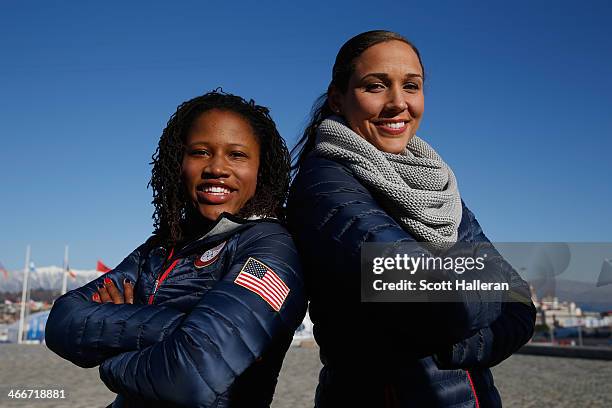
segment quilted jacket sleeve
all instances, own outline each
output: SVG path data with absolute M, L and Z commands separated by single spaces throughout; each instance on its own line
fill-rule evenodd
M 143 251 L 147 248 L 145 244 L 126 257 L 117 267 L 82 287 L 68 292 L 55 301 L 47 322 L 45 337 L 47 347 L 60 356 L 79 366 L 87 368 L 96 366 L 109 357 L 131 350 L 137 350 L 162 340 L 167 334 L 172 332 L 184 315 L 174 309 L 151 305 L 96 303 L 90 299 L 99 286 L 107 276 L 113 280 L 117 288 L 123 288 L 123 280 L 127 278 L 134 282 L 138 280 Z
M 128 352 L 106 360 L 100 367 L 100 376 L 110 390 L 124 395 L 151 400 L 159 400 L 182 406 L 214 406 L 216 400 L 226 393 L 237 377 L 255 361 L 278 336 L 291 336 L 305 315 L 306 303 L 301 269 L 294 244 L 286 230 L 278 224 L 268 223 L 260 223 L 241 233 L 231 266 L 224 278 L 209 291 L 186 317 L 172 334 L 162 341 L 140 351 Z M 247 262 L 251 258 L 266 265 L 287 285 L 289 291 L 278 312 L 258 294 L 234 282 Z
M 394 332 L 400 335 L 406 349 L 430 353 L 442 344 L 450 345 L 473 334 L 479 328 L 488 326 L 497 316 L 499 308 L 490 303 L 483 303 L 467 299 L 461 303 L 369 303 L 359 305 L 359 289 L 354 287 L 349 290 L 351 284 L 359 285 L 360 251 L 364 243 L 390 243 L 415 242 L 414 237 L 403 229 L 377 202 L 366 188 L 355 179 L 348 169 L 335 162 L 312 156 L 304 164 L 293 184 L 288 205 L 289 224 L 304 261 L 305 269 L 310 273 L 311 316 L 324 315 L 319 321 L 319 327 L 328 324 L 333 325 L 346 319 L 349 314 L 361 313 L 360 324 L 365 324 L 374 332 Z M 414 337 L 414 327 L 419 327 L 419 335 Z M 457 275 L 453 273 L 447 278 L 456 279 Z M 323 336 L 328 330 L 322 329 L 319 333 Z M 349 293 L 356 293 L 351 301 Z
M 533 334 L 536 315 L 536 310 L 531 300 L 530 290 L 528 285 L 512 267 L 501 256 L 491 244 L 471 211 L 464 206 L 471 221 L 474 242 L 485 243 L 481 250 L 487 253 L 488 257 L 497 257 L 502 259 L 505 268 L 510 276 L 511 299 L 507 299 L 502 305 L 501 314 L 491 325 L 480 329 L 473 335 L 453 345 L 449 348 L 435 355 L 435 360 L 439 368 L 446 369 L 466 369 L 491 367 L 501 362 L 510 356 L 522 346 L 529 341 Z

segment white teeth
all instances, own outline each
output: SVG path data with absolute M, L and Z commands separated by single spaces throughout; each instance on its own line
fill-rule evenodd
M 388 123 L 384 125 L 386 126 L 395 129 L 399 129 L 403 127 L 405 123 L 406 122 L 397 122 L 395 123 Z
M 229 194 L 230 190 L 224 187 L 218 186 L 205 186 L 202 191 L 207 193 L 218 194 Z

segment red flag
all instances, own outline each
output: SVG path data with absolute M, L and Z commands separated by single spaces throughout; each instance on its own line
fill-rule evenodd
M 75 272 L 67 265 L 66 270 L 66 271 L 72 279 L 76 279 L 76 275 L 77 276 Z
M 0 270 L 3 274 L 5 280 L 8 280 L 9 276 L 8 272 L 0 262 Z
M 98 272 L 105 273 L 110 271 L 111 269 L 104 264 L 101 260 L 98 260 L 97 262 L 96 269 Z

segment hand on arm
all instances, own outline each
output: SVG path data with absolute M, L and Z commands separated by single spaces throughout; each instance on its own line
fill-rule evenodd
M 92 295 L 92 300 L 97 303 L 107 303 L 111 302 L 115 304 L 134 304 L 133 286 L 129 279 L 125 278 L 123 281 L 123 293 L 118 290 L 113 281 L 109 278 L 105 278 L 103 285 L 99 286 L 98 291 Z
M 189 406 L 211 406 L 218 396 L 228 391 L 235 379 L 255 361 L 280 336 L 287 336 L 288 341 L 305 314 L 306 304 L 301 272 L 297 254 L 289 236 L 281 227 L 275 228 L 275 232 L 256 233 L 251 230 L 242 233 L 233 262 L 225 276 L 206 294 L 172 334 L 162 341 L 140 351 L 128 352 L 106 360 L 100 367 L 100 376 L 110 390 L 125 395 L 146 399 L 158 400 Z M 270 268 L 290 289 L 277 312 L 262 296 L 236 283 L 236 279 L 251 258 L 255 259 Z
M 62 357 L 82 367 L 91 367 L 96 366 L 109 357 L 130 350 L 138 350 L 161 340 L 171 333 L 185 315 L 173 309 L 152 305 L 117 304 L 109 302 L 97 303 L 94 299 L 94 294 L 100 296 L 99 288 L 105 279 L 112 281 L 112 297 L 107 287 L 104 291 L 111 301 L 125 299 L 126 293 L 120 294 L 115 282 L 122 282 L 126 279 L 134 283 L 139 277 L 142 247 L 140 247 L 119 264 L 116 268 L 84 286 L 67 293 L 55 301 L 47 322 L 45 339 L 47 347 Z

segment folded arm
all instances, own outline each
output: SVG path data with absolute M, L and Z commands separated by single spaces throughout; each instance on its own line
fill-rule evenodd
M 528 341 L 533 336 L 536 314 L 536 309 L 532 302 L 529 286 L 512 267 L 509 263 L 504 260 L 487 238 L 473 214 L 465 208 L 474 226 L 473 233 L 473 241 L 484 245 L 480 246 L 480 253 L 486 253 L 490 258 L 497 257 L 501 260 L 501 264 L 510 278 L 510 292 L 502 305 L 501 312 L 497 319 L 488 326 L 480 329 L 476 333 L 444 350 L 435 354 L 435 359 L 438 366 L 443 369 L 467 369 L 483 367 L 492 367 L 509 357 Z
M 293 186 L 288 207 L 290 225 L 303 258 L 306 269 L 313 273 L 311 315 L 321 324 L 337 324 L 358 311 L 361 317 L 359 322 L 368 326 L 369 331 L 395 333 L 401 336 L 407 349 L 430 353 L 443 344 L 450 345 L 475 333 L 479 328 L 487 326 L 498 317 L 499 304 L 479 302 L 479 293 L 460 293 L 459 302 L 449 303 L 428 302 L 424 303 L 362 303 L 357 310 L 359 288 L 360 258 L 363 245 L 367 243 L 416 243 L 415 238 L 398 224 L 380 205 L 366 188 L 356 180 L 349 170 L 332 161 L 313 157 L 314 162 L 304 165 Z M 348 296 L 338 296 L 339 293 L 356 293 L 351 302 L 345 302 Z M 458 279 L 459 275 L 451 272 L 447 275 L 448 280 Z M 415 258 L 428 251 L 418 249 Z M 419 336 L 413 336 L 415 327 L 419 327 Z M 417 272 L 416 276 L 427 272 Z M 316 314 L 323 316 L 317 319 Z
M 96 366 L 109 357 L 131 350 L 137 350 L 162 340 L 173 331 L 185 315 L 171 308 L 149 305 L 101 303 L 92 302 L 92 297 L 105 278 L 112 279 L 116 287 L 123 287 L 123 282 L 126 278 L 135 283 L 139 276 L 144 244 L 128 256 L 114 269 L 80 288 L 70 291 L 55 301 L 46 325 L 45 340 L 48 348 L 57 354 L 79 366 L 88 368 Z
M 298 257 L 290 236 L 282 227 L 274 225 L 262 232 L 254 227 L 242 233 L 229 272 L 201 300 L 171 335 L 158 343 L 139 351 L 128 352 L 106 360 L 100 367 L 100 376 L 110 390 L 124 395 L 153 400 L 160 400 L 187 406 L 212 406 L 218 397 L 227 392 L 237 377 L 262 355 L 269 345 L 280 336 L 285 336 L 289 339 L 304 317 L 306 306 L 304 288 Z M 285 298 L 276 294 L 276 305 L 282 304 L 278 311 L 259 294 L 242 286 L 235 282 L 238 276 L 252 259 L 268 267 L 290 289 Z

